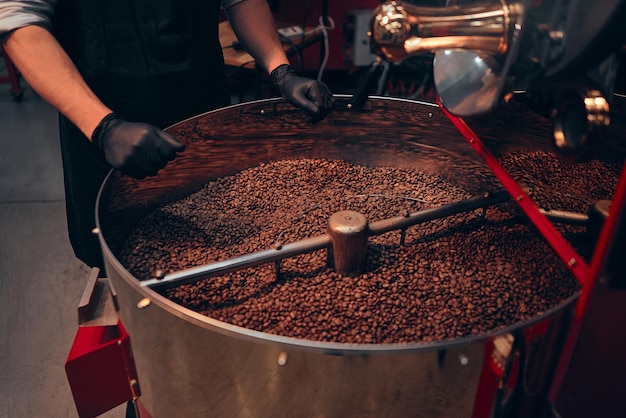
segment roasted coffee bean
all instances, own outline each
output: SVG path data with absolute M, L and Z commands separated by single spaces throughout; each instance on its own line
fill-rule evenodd
M 402 246 L 400 230 L 369 238 L 366 272 L 356 277 L 343 276 L 326 267 L 326 250 L 282 260 L 280 277 L 271 263 L 163 291 L 174 302 L 218 320 L 262 332 L 303 339 L 344 343 L 387 344 L 448 340 L 495 331 L 538 316 L 576 294 L 579 283 L 511 201 L 486 210 L 474 211 L 416 225 L 407 230 Z M 466 199 L 471 196 L 444 178 L 400 168 L 358 166 L 341 161 L 306 159 L 271 162 L 211 182 L 198 192 L 161 208 L 142 220 L 128 238 L 117 258 L 139 280 L 151 279 L 157 271 L 170 272 L 222 260 L 325 233 L 329 216 L 338 211 L 350 209 L 363 213 L 370 222 Z M 583 212 L 596 200 L 610 199 L 618 181 L 619 167 L 595 161 L 564 163 L 548 153 L 509 153 L 499 158 L 506 169 L 533 189 L 532 197 L 540 207 Z M 584 226 L 557 226 L 582 256 L 589 258 L 590 250 L 584 238 Z

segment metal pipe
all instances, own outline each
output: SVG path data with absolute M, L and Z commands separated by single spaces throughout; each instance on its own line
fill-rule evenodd
M 516 4 L 508 5 L 503 1 L 497 0 L 464 6 L 446 7 L 422 7 L 398 1 L 386 2 L 375 9 L 370 25 L 370 43 L 375 53 L 389 61 L 399 61 L 413 54 L 426 53 L 450 48 L 482 51 L 488 54 L 501 55 L 507 52 L 511 25 L 516 21 L 520 13 Z
M 275 261 L 318 250 L 333 247 L 333 240 L 329 234 L 324 234 L 295 242 L 221 261 L 172 273 L 159 278 L 142 281 L 140 286 L 155 289 L 163 289 L 183 284 L 191 283 L 200 279 L 217 276 Z M 506 191 L 501 191 L 493 194 L 488 194 L 449 204 L 379 221 L 368 224 L 365 229 L 370 237 L 395 230 L 401 230 L 420 223 L 505 202 L 510 198 Z

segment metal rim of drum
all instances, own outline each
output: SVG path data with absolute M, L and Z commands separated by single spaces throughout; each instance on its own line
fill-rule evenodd
M 217 320 L 199 313 L 175 303 L 153 290 L 140 286 L 138 281 L 116 258 L 106 242 L 102 231 L 99 212 L 104 190 L 111 181 L 114 172 L 113 168 L 103 183 L 98 194 L 96 206 L 96 230 L 105 260 L 111 264 L 121 275 L 125 282 L 145 298 L 171 314 L 206 329 L 237 338 L 270 344 L 278 344 L 282 346 L 317 351 L 327 354 L 335 353 L 339 355 L 381 352 L 405 352 L 451 348 L 482 342 L 507 333 L 536 324 L 550 317 L 576 301 L 579 295 L 579 290 L 565 300 L 539 315 L 483 334 L 463 337 L 451 340 L 445 340 L 426 342 L 383 344 L 353 344 L 315 341 L 283 336 L 248 329 Z M 190 118 L 166 128 L 166 130 L 196 118 L 222 112 L 260 104 L 271 105 L 282 103 L 284 99 L 262 99 L 233 105 Z M 370 96 L 370 99 L 404 103 L 423 106 L 435 112 L 439 111 L 438 106 L 430 103 L 407 99 L 376 96 Z M 338 99 L 350 99 L 350 95 L 334 95 Z

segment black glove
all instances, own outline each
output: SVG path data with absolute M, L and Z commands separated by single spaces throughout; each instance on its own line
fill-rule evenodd
M 332 94 L 326 85 L 322 82 L 312 79 L 298 76 L 290 65 L 286 64 L 282 64 L 272 71 L 270 76 L 273 83 L 288 102 L 299 108 L 303 109 L 311 115 L 311 122 L 316 122 L 322 119 L 331 111 L 334 100 Z
M 185 146 L 177 141 L 173 136 L 149 124 L 124 121 L 115 114 L 111 113 L 102 119 L 92 134 L 92 142 L 101 149 L 107 162 L 125 174 L 139 179 L 149 176 L 153 176 L 169 162 L 176 157 L 176 153 L 184 150 Z

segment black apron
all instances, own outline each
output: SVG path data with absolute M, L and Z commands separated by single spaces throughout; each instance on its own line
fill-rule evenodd
M 96 95 L 110 108 L 126 120 L 145 122 L 162 128 L 195 115 L 229 104 L 229 95 L 218 31 L 219 17 L 219 1 L 201 0 L 59 0 L 55 16 L 55 35 Z M 111 168 L 105 161 L 102 153 L 64 116 L 60 115 L 60 132 L 64 174 L 68 227 L 71 244 L 77 257 L 91 267 L 98 267 L 104 272 L 102 257 L 97 238 L 92 232 L 95 225 L 95 207 L 98 190 Z

